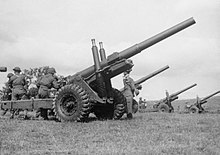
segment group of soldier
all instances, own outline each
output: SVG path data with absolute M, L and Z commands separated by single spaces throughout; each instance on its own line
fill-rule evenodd
M 28 89 L 28 82 L 25 75 L 23 74 L 21 74 L 21 70 L 19 67 L 15 67 L 14 69 L 13 67 L 14 74 L 9 72 L 7 76 L 8 80 L 6 84 L 7 98 L 6 100 L 23 100 L 28 99 L 31 97 L 39 98 L 40 99 L 49 98 L 50 94 L 49 90 L 52 88 L 59 89 L 59 86 L 57 77 L 55 76 L 56 70 L 53 68 L 48 68 L 45 74 L 38 78 L 36 82 L 36 88 L 34 89 Z M 37 110 L 36 114 L 38 114 L 35 116 L 45 120 L 49 119 L 48 118 L 47 109 L 41 109 L 41 108 Z M 27 115 L 27 110 L 24 110 L 24 119 L 29 119 L 29 117 Z M 11 111 L 11 117 L 9 118 L 13 118 L 15 114 L 15 111 Z M 4 114 L 7 112 L 6 110 Z
M 61 87 L 59 86 L 57 77 L 55 76 L 56 70 L 53 68 L 48 68 L 45 73 L 45 74 L 38 78 L 36 82 L 36 87 L 28 88 L 28 85 L 30 85 L 27 80 L 26 75 L 21 73 L 21 71 L 20 67 L 16 67 L 14 68 L 13 69 L 14 73 L 8 73 L 7 77 L 8 79 L 7 83 L 6 84 L 6 90 L 7 96 L 8 97 L 3 100 L 22 100 L 29 99 L 32 97 L 42 99 L 49 98 L 50 96 L 50 89 L 53 88 L 58 90 Z M 135 85 L 134 81 L 130 76 L 131 69 L 124 72 L 123 80 L 124 86 L 124 95 L 126 99 L 127 105 L 126 114 L 127 112 L 127 117 L 128 119 L 132 119 L 132 111 L 133 99 L 134 95 L 138 95 L 139 94 L 139 90 L 135 87 Z M 48 119 L 48 113 L 47 109 L 43 109 L 41 108 L 36 111 L 36 118 L 38 118 L 46 120 Z M 28 115 L 27 114 L 27 110 L 24 110 L 24 119 L 29 119 Z M 12 110 L 10 118 L 13 118 L 17 111 Z M 5 111 L 4 115 L 7 111 Z

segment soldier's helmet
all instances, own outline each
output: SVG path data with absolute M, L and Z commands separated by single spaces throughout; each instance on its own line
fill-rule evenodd
M 21 72 L 21 69 L 18 67 L 16 67 L 12 70 L 19 72 Z
M 11 73 L 8 73 L 7 78 L 9 78 L 13 76 L 15 74 Z
M 49 68 L 47 71 L 48 74 L 55 74 L 56 72 L 57 71 L 53 68 Z
M 132 70 L 133 65 L 134 65 L 132 60 L 130 59 L 128 59 L 127 62 L 128 63 L 132 65 L 132 67 L 124 72 L 124 74 L 129 74 Z

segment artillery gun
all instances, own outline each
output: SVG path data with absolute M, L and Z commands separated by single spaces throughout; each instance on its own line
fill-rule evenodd
M 178 99 L 178 95 L 196 86 L 198 84 L 194 84 L 184 89 L 170 95 L 169 94 L 166 90 L 166 98 L 161 99 L 160 101 L 153 106 L 153 108 L 157 110 L 157 111 L 164 112 L 169 112 L 169 113 L 174 111 L 174 109 L 172 105 L 171 106 L 171 102 L 172 102 Z
M 201 113 L 205 111 L 203 107 L 201 106 L 209 101 L 207 101 L 207 100 L 217 94 L 220 93 L 220 91 L 218 91 L 216 92 L 211 94 L 207 96 L 202 99 L 200 99 L 197 95 L 196 100 L 196 102 L 194 104 L 190 105 L 186 105 L 186 109 L 188 113 Z
M 94 39 L 92 39 L 92 51 L 93 55 L 94 65 L 91 66 L 71 76 L 69 82 L 58 91 L 54 99 L 33 99 L 25 101 L 6 101 L 2 104 L 2 108 L 7 109 L 39 109 L 37 108 L 53 109 L 55 114 L 56 118 L 61 121 L 84 121 L 88 118 L 90 113 L 93 113 L 99 118 L 120 119 L 123 115 L 125 111 L 126 104 L 126 100 L 123 94 L 118 90 L 112 87 L 111 78 L 116 76 L 131 68 L 133 65 L 128 59 L 133 56 L 139 53 L 145 49 L 159 42 L 184 29 L 196 23 L 192 17 L 144 41 L 134 45 L 120 52 L 116 52 L 110 55 L 106 58 L 104 49 L 100 43 L 100 50 L 101 62 L 99 59 L 98 49 Z
M 138 88 L 139 90 L 143 88 L 142 87 L 140 84 L 146 81 L 147 80 L 148 80 L 153 77 L 166 70 L 170 67 L 168 66 L 168 65 L 161 68 L 158 70 L 157 70 L 150 74 L 141 78 L 138 80 L 134 81 L 134 84 L 137 90 Z M 134 99 L 133 98 L 132 108 L 132 112 L 135 113 L 138 111 L 138 102 Z M 124 88 L 123 88 L 121 89 L 120 90 L 124 95 Z

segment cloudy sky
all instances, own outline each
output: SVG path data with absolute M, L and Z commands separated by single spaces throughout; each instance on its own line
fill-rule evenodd
M 159 99 L 165 96 L 165 89 L 172 93 L 197 82 L 198 86 L 181 95 L 180 98 L 193 98 L 197 95 L 203 97 L 220 89 L 220 6 L 220 0 L 150 0 L 146 1 L 136 0 L 115 0 L 113 1 L 105 0 L 12 0 L 0 0 L 0 50 L 1 66 L 7 66 L 10 73 L 15 66 L 20 66 L 22 69 L 43 66 L 54 66 L 59 74 L 64 75 L 71 75 L 93 64 L 91 49 L 91 39 L 95 38 L 97 43 L 103 41 L 107 55 L 117 52 L 142 41 L 191 17 L 195 18 L 196 24 L 165 40 L 143 51 L 132 58 L 135 65 L 131 76 L 136 80 L 164 66 L 169 65 L 169 69 L 144 83 L 140 96 L 147 99 Z M 122 81 L 122 75 L 113 79 L 113 86 L 120 89 L 123 86 Z M 1 73 L 0 78 L 0 83 L 3 84 L 6 80 L 7 73 Z

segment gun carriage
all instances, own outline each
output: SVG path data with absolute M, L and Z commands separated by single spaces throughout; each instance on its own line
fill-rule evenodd
M 172 102 L 178 99 L 178 95 L 196 86 L 198 84 L 194 84 L 190 86 L 177 92 L 170 95 L 168 94 L 170 93 L 166 92 L 166 97 L 162 99 L 157 103 L 152 107 L 158 111 L 163 112 L 173 112 L 174 110 L 174 109 L 171 103 Z
M 207 100 L 217 94 L 220 93 L 220 91 L 218 91 L 216 92 L 211 94 L 207 96 L 202 99 L 200 99 L 197 95 L 196 102 L 191 105 L 186 105 L 186 109 L 188 113 L 201 113 L 205 111 L 202 105 L 208 102 Z

